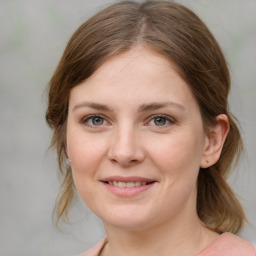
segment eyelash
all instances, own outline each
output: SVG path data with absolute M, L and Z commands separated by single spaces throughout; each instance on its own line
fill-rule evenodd
M 158 118 L 161 118 L 165 120 L 165 122 L 168 122 L 168 124 L 164 123 L 164 124 L 159 126 L 155 125 L 151 125 L 153 126 L 164 128 L 167 126 L 172 125 L 170 124 L 175 124 L 176 122 L 176 120 L 172 119 L 174 118 L 171 118 L 168 116 L 160 114 L 156 115 L 151 116 L 149 120 L 146 124 L 146 125 L 150 125 L 149 123 L 152 121 L 155 121 L 157 117 Z
M 92 118 L 99 118 L 103 120 L 103 122 L 107 122 L 108 123 L 105 117 L 101 115 L 97 115 L 96 114 L 92 115 L 86 116 L 82 118 L 81 123 L 88 126 L 92 128 L 99 128 L 103 125 L 98 125 L 90 124 L 89 121 L 92 120 L 94 119 Z
M 82 124 L 87 126 L 91 128 L 101 128 L 104 124 L 106 121 L 109 125 L 109 123 L 105 117 L 101 115 L 95 114 L 93 115 L 91 115 L 83 117 L 81 121 Z M 176 120 L 173 119 L 168 116 L 160 114 L 156 115 L 154 115 L 149 117 L 147 122 L 146 122 L 145 126 L 149 126 L 151 121 L 155 122 L 156 118 L 161 118 L 165 120 L 165 123 L 162 125 L 150 125 L 153 126 L 161 128 L 165 128 L 165 127 L 176 123 Z M 93 118 L 98 118 L 102 119 L 103 123 L 103 124 L 98 125 L 92 124 L 89 123 L 90 119 L 92 122 Z M 166 123 L 167 121 L 167 125 Z

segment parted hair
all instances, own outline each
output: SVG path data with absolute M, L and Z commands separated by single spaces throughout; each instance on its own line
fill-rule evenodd
M 58 222 L 62 217 L 67 217 L 75 191 L 71 170 L 66 165 L 66 126 L 68 111 L 70 90 L 84 81 L 89 77 L 108 59 L 113 56 L 124 52 L 138 45 L 144 46 L 164 56 L 174 63 L 179 74 L 189 86 L 200 108 L 205 131 L 207 134 L 207 129 L 215 124 L 217 115 L 225 114 L 229 117 L 230 129 L 219 160 L 213 165 L 205 169 L 200 169 L 197 184 L 197 212 L 200 219 L 207 227 L 220 233 L 225 232 L 237 233 L 241 228 L 245 220 L 245 214 L 238 200 L 226 180 L 228 175 L 237 162 L 243 149 L 242 139 L 234 116 L 229 111 L 227 98 L 230 90 L 230 75 L 225 58 L 215 38 L 206 26 L 194 12 L 180 4 L 170 1 L 146 1 L 142 2 L 130 1 L 122 1 L 113 4 L 102 10 L 81 25 L 72 36 L 68 43 L 61 59 L 49 83 L 48 106 L 46 113 L 46 119 L 48 124 L 53 130 L 51 146 L 56 147 L 60 172 L 63 178 L 58 198 L 56 202 L 55 210 Z

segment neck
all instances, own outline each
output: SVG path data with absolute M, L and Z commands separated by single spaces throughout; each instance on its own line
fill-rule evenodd
M 108 239 L 108 243 L 104 249 L 102 255 L 105 256 L 141 256 L 145 255 L 150 256 L 156 255 L 160 256 L 169 255 L 177 255 L 181 256 L 190 255 L 196 255 L 215 239 L 217 238 L 218 234 L 205 228 L 197 216 L 196 213 L 193 218 L 188 218 L 190 219 L 184 222 L 184 218 L 177 217 L 180 221 L 176 220 L 171 222 L 166 222 L 161 225 L 142 230 L 128 230 L 112 226 L 109 224 L 105 223 L 105 227 Z

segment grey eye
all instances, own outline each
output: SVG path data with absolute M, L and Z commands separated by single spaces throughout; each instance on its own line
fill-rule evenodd
M 92 124 L 96 126 L 103 125 L 104 123 L 104 118 L 96 116 L 97 117 L 92 117 L 91 120 Z
M 165 117 L 156 117 L 152 120 L 154 120 L 154 124 L 157 126 L 164 126 L 165 125 L 167 121 Z

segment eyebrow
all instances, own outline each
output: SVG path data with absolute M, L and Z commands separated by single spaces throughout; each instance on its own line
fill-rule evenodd
M 144 104 L 139 107 L 138 112 L 145 112 L 155 110 L 166 107 L 176 108 L 183 111 L 185 110 L 185 107 L 182 105 L 178 103 L 170 101 L 161 103 L 156 102 L 148 104 Z M 98 110 L 105 111 L 113 112 L 113 110 L 106 105 L 92 102 L 83 102 L 74 106 L 72 110 L 73 111 L 77 110 L 77 109 L 86 107 Z
M 166 107 L 177 108 L 180 110 L 184 111 L 185 109 L 186 108 L 182 105 L 178 103 L 170 101 L 166 102 L 160 103 L 157 102 L 149 104 L 144 104 L 140 106 L 138 111 L 140 112 L 144 112 L 152 110 L 155 110 Z
M 86 107 L 98 110 L 105 111 L 113 111 L 113 110 L 106 106 L 107 105 L 97 103 L 89 102 L 84 102 L 80 103 L 74 106 L 75 107 L 71 110 L 74 111 L 79 108 L 83 108 Z

